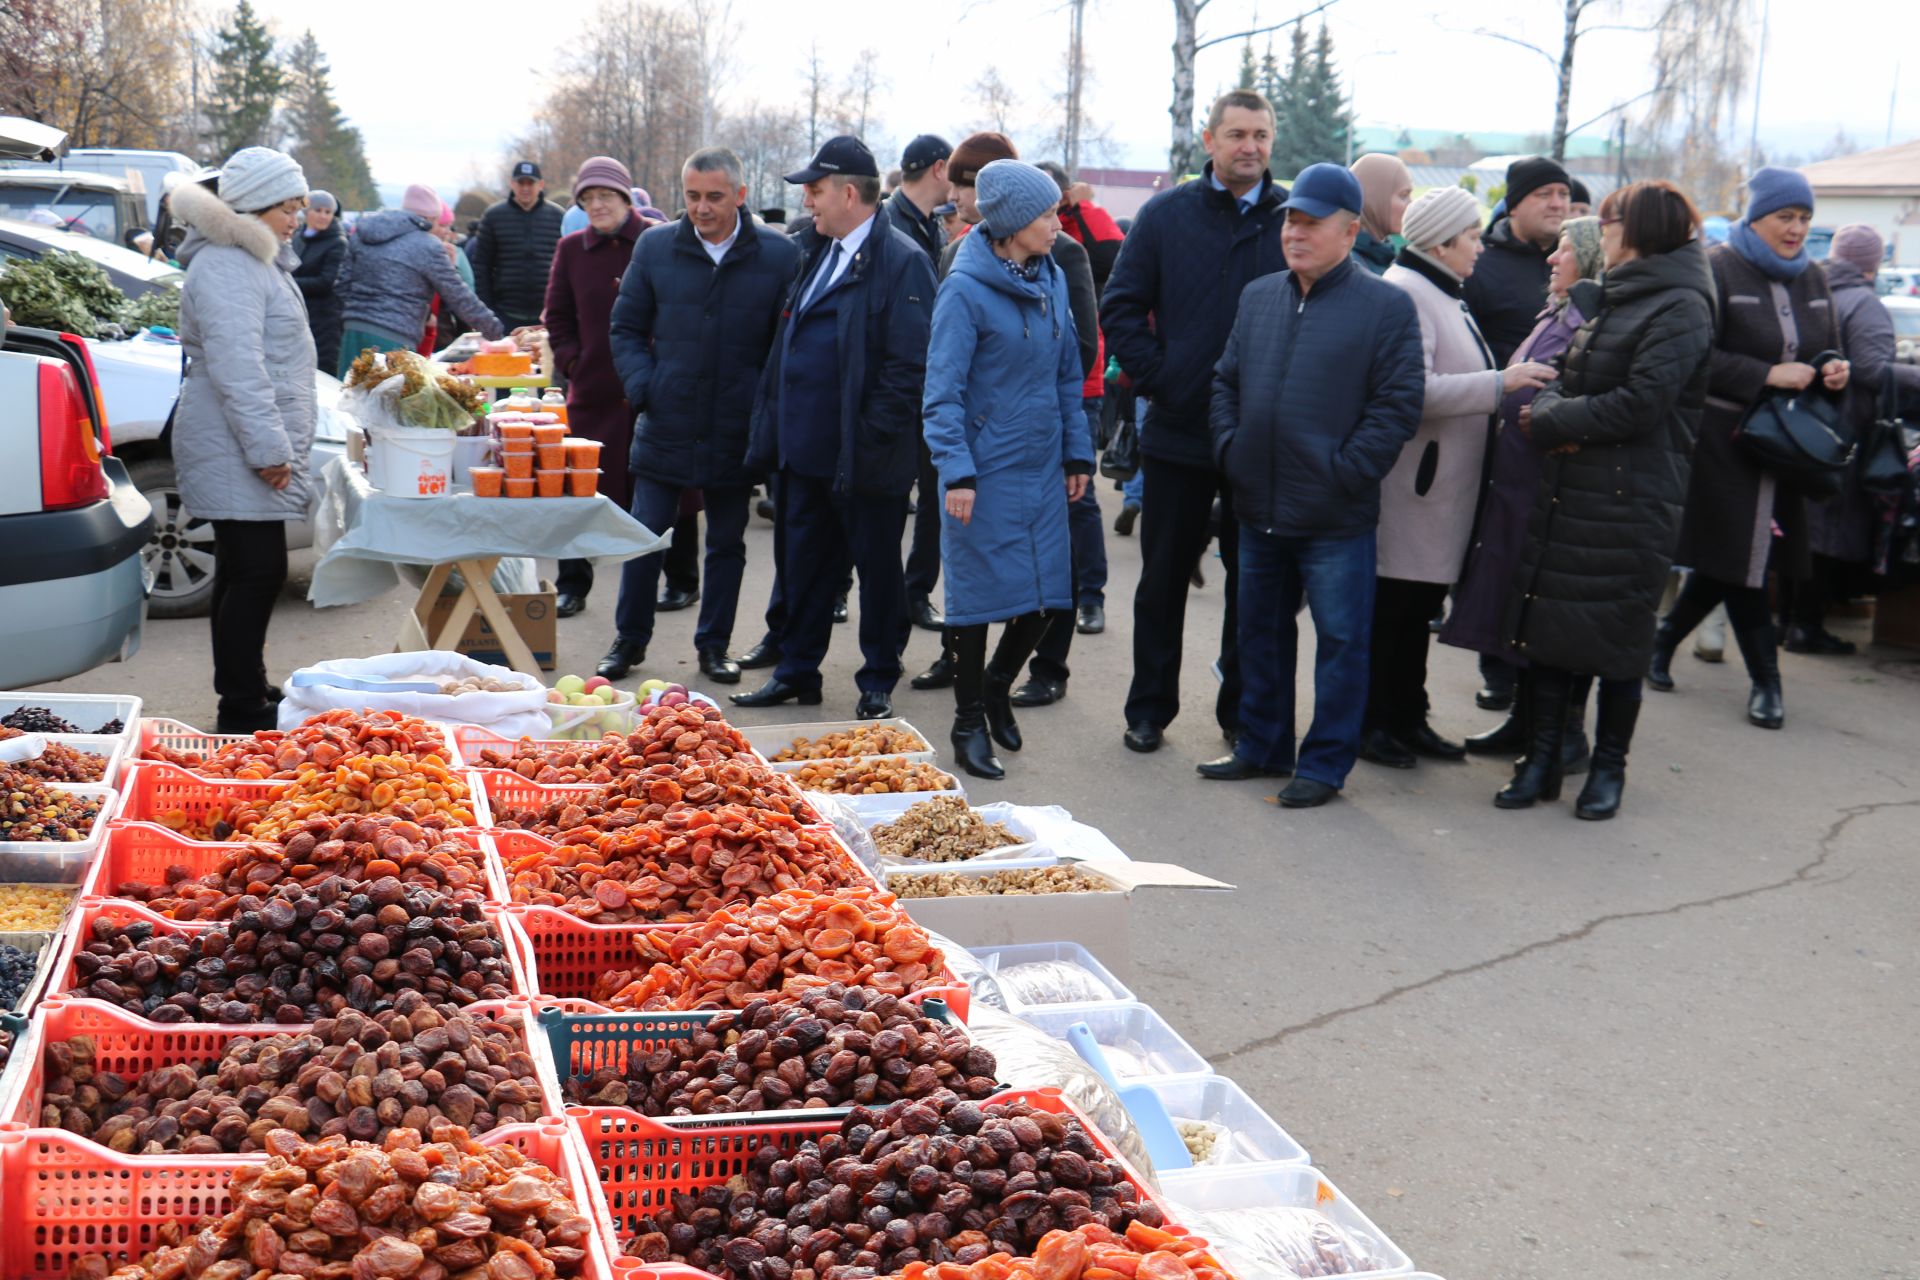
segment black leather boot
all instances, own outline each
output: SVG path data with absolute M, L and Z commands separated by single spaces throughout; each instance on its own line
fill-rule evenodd
M 1671 691 L 1676 687 L 1670 669 L 1672 660 L 1683 637 L 1673 623 L 1670 614 L 1668 619 L 1662 619 L 1656 629 L 1652 654 L 1646 679 L 1649 686 L 1662 692 Z
M 1564 776 L 1562 750 L 1570 688 L 1570 673 L 1552 668 L 1534 667 L 1529 670 L 1531 689 L 1529 743 L 1526 755 L 1517 765 L 1512 781 L 1495 796 L 1495 806 L 1504 809 L 1530 808 L 1538 801 L 1559 799 Z
M 1575 675 L 1570 682 L 1567 724 L 1562 743 L 1562 767 L 1564 776 L 1569 777 L 1585 774 L 1589 766 L 1591 749 L 1585 725 L 1588 700 L 1594 686 L 1594 678 L 1589 675 Z
M 1003 748 L 1016 753 L 1023 745 L 1022 736 L 1014 714 L 1010 697 L 1011 680 L 989 669 L 985 677 L 983 690 L 985 715 L 993 741 Z
M 1588 776 L 1576 803 L 1576 816 L 1585 820 L 1608 820 L 1615 816 L 1620 807 L 1624 786 L 1626 760 L 1640 708 L 1640 699 L 1609 698 L 1604 689 L 1600 696 L 1594 746 Z
M 1491 730 L 1466 738 L 1463 743 L 1470 754 L 1502 756 L 1514 760 L 1525 753 L 1528 740 L 1530 694 L 1526 669 L 1519 669 L 1515 674 L 1511 705 L 1506 720 Z
M 993 753 L 984 706 L 978 702 L 957 706 L 951 739 L 957 762 L 965 772 L 974 777 L 990 780 L 999 780 L 1005 778 L 1005 771 Z
M 1755 628 L 1733 628 L 1730 624 L 1748 670 L 1751 683 L 1748 711 L 1749 721 L 1759 727 L 1776 730 L 1782 728 L 1784 723 L 1783 693 L 1775 640 L 1775 629 L 1770 621 Z

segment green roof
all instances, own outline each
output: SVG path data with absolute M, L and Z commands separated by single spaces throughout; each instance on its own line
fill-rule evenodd
M 1516 132 L 1465 132 L 1452 130 L 1361 125 L 1355 129 L 1356 152 L 1375 151 L 1393 152 L 1410 148 L 1430 152 L 1462 143 L 1484 155 L 1511 155 L 1526 154 L 1544 147 L 1546 132 L 1531 134 Z M 1568 138 L 1566 151 L 1569 158 L 1605 157 L 1610 154 L 1608 137 L 1601 135 L 1576 135 Z

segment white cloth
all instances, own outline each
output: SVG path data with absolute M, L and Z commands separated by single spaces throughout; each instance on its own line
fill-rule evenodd
M 701 246 L 717 266 L 738 239 L 740 223 L 736 218 L 733 231 L 722 242 L 715 244 L 709 241 L 703 236 L 698 236 Z

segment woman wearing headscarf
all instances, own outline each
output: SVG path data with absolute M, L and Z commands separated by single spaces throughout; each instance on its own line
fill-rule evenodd
M 426 334 L 432 299 L 437 292 L 456 316 L 491 340 L 504 336 L 505 326 L 462 279 L 443 242 L 435 236 L 443 204 L 432 188 L 421 183 L 408 187 L 399 210 L 384 210 L 361 218 L 349 243 L 336 284 L 342 305 L 344 331 L 336 369 L 342 377 L 365 348 L 380 351 L 414 349 Z
M 1477 529 L 1440 640 L 1522 668 L 1525 662 L 1512 647 L 1504 622 L 1516 566 L 1541 477 L 1544 452 L 1518 426 L 1519 411 L 1534 400 L 1538 386 L 1520 386 L 1505 394 L 1500 405 L 1500 428 L 1491 449 L 1491 465 Z M 1564 352 L 1585 318 L 1571 297 L 1574 284 L 1598 279 L 1604 266 L 1600 220 L 1585 216 L 1563 223 L 1558 247 L 1549 258 L 1548 307 L 1515 352 L 1511 363 L 1535 362 L 1549 366 Z M 1476 754 L 1518 756 L 1526 747 L 1527 693 L 1524 678 L 1517 683 L 1514 704 L 1501 726 L 1466 739 L 1465 749 Z
M 316 189 L 308 194 L 305 223 L 292 243 L 299 261 L 293 277 L 305 300 L 316 351 L 316 366 L 323 371 L 334 368 L 341 335 L 341 306 L 335 290 L 335 280 L 347 241 L 338 220 L 338 203 L 330 193 Z
M 1706 408 L 1694 457 L 1675 562 L 1694 570 L 1656 635 L 1646 681 L 1657 690 L 1672 691 L 1671 660 L 1680 642 L 1722 601 L 1750 676 L 1749 721 L 1774 730 L 1784 724 L 1784 704 L 1766 581 L 1773 528 L 1781 531 L 1776 569 L 1786 581 L 1804 580 L 1810 572 L 1804 497 L 1789 478 L 1780 477 L 1747 454 L 1734 437 L 1747 413 L 1770 390 L 1804 391 L 1816 383 L 1835 393 L 1849 384 L 1849 362 L 1833 357 L 1817 368 L 1808 361 L 1840 348 L 1840 333 L 1826 273 L 1815 266 L 1805 247 L 1815 203 L 1812 188 L 1798 171 L 1768 166 L 1749 178 L 1750 203 L 1745 216 L 1710 254 L 1720 323 Z
M 1351 170 L 1360 183 L 1363 195 L 1361 224 L 1352 253 L 1357 262 L 1376 275 L 1383 275 L 1394 262 L 1396 250 L 1391 238 L 1402 233 L 1403 219 L 1412 199 L 1412 178 L 1407 166 L 1395 155 L 1372 153 L 1361 157 L 1352 164 Z
M 960 766 L 977 778 L 1005 777 L 991 744 L 1016 752 L 1022 745 L 1009 690 L 1051 619 L 1074 608 L 1067 505 L 1082 495 L 1094 465 L 1081 397 L 1082 368 L 1066 278 L 1049 253 L 1058 231 L 1059 186 L 1040 169 L 1016 160 L 1000 159 L 981 167 L 975 180 L 982 232 L 964 237 L 934 306 L 923 405 L 923 430 L 944 497 L 941 542 L 947 633 L 954 657 L 956 716 L 951 736 Z M 988 624 L 1006 622 L 991 663 L 985 658 Z
M 299 261 L 291 247 L 308 191 L 302 169 L 289 155 L 258 146 L 235 153 L 218 172 L 218 193 L 196 183 L 182 183 L 171 191 L 172 216 L 189 231 L 178 255 L 187 272 L 181 295 L 179 332 L 188 364 L 173 422 L 171 443 L 182 504 L 214 528 L 215 567 L 210 617 L 218 733 L 250 733 L 275 726 L 274 694 L 264 666 L 264 648 L 273 608 L 287 577 L 285 522 L 307 517 L 308 463 L 315 422 L 315 351 L 306 307 L 292 274 Z
M 1429 725 L 1426 680 L 1431 620 L 1441 609 L 1448 589 L 1459 577 L 1479 501 L 1485 453 L 1503 397 L 1522 388 L 1538 388 L 1554 376 L 1548 365 L 1522 360 L 1501 371 L 1463 302 L 1462 287 L 1482 252 L 1479 201 L 1461 187 L 1438 187 L 1405 209 L 1403 231 L 1407 243 L 1383 278 L 1409 294 L 1419 319 L 1425 366 L 1425 396 L 1420 425 L 1382 484 L 1369 693 L 1359 757 L 1387 767 L 1412 768 L 1419 758 L 1461 759 L 1465 748 L 1440 737 Z
M 1698 239 L 1699 214 L 1671 183 L 1653 180 L 1613 191 L 1601 203 L 1606 275 L 1600 282 L 1574 285 L 1574 305 L 1588 317 L 1563 355 L 1561 376 L 1520 412 L 1518 424 L 1547 455 L 1506 613 L 1514 647 L 1528 662 L 1530 732 L 1527 753 L 1494 801 L 1499 808 L 1524 808 L 1559 797 L 1563 769 L 1562 742 L 1574 673 L 1599 677 L 1598 721 L 1587 780 L 1575 805 L 1578 818 L 1601 821 L 1617 813 L 1648 658 L 1713 363 L 1714 292 Z

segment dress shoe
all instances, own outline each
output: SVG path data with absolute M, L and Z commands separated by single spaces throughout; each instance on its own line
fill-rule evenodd
M 1114 530 L 1117 535 L 1123 537 L 1132 536 L 1135 524 L 1139 516 L 1141 508 L 1137 503 L 1125 502 L 1115 520 Z
M 738 666 L 743 669 L 758 669 L 776 666 L 783 656 L 780 646 L 771 639 L 764 639 L 736 659 Z
M 759 688 L 753 691 L 729 695 L 730 701 L 736 705 L 747 707 L 773 706 L 792 701 L 800 705 L 819 705 L 822 701 L 822 693 L 818 688 L 806 689 L 793 686 L 775 677 L 769 679 Z
M 856 706 L 856 718 L 862 720 L 872 720 L 892 717 L 894 713 L 889 694 L 879 691 L 862 691 Z
M 939 658 L 925 671 L 912 677 L 909 682 L 913 689 L 925 691 L 951 687 L 955 679 L 955 665 L 950 655 L 943 650 Z
M 1411 750 L 1385 729 L 1373 729 L 1363 735 L 1358 751 L 1359 758 L 1375 764 L 1398 769 L 1411 769 L 1417 766 L 1417 759 Z
M 755 507 L 755 513 L 760 517 L 771 522 L 776 519 L 776 507 L 771 497 L 761 497 L 756 500 Z
M 558 595 L 556 603 L 556 612 L 559 617 L 564 618 L 575 616 L 582 612 L 586 606 L 586 600 L 584 596 L 568 592 L 563 592 Z
M 1428 725 L 1423 723 L 1413 730 L 1396 735 L 1399 742 L 1412 751 L 1415 755 L 1440 760 L 1463 760 L 1467 753 L 1463 745 L 1442 738 Z
M 1296 777 L 1278 794 L 1277 799 L 1281 807 L 1293 809 L 1317 807 L 1325 804 L 1338 794 L 1338 789 L 1318 780 Z
M 926 630 L 941 631 L 945 624 L 941 611 L 935 607 L 927 596 L 920 595 L 910 598 L 908 607 L 909 617 L 913 625 Z
M 215 728 L 216 733 L 222 735 L 248 735 L 277 728 L 277 707 L 270 700 L 255 708 L 231 711 L 223 709 L 217 713 Z
M 710 650 L 702 652 L 698 655 L 699 669 L 707 679 L 720 684 L 738 684 L 741 679 L 742 667 L 722 650 Z
M 1795 626 L 1789 629 L 1783 646 L 1787 652 L 1795 654 L 1826 656 L 1845 656 L 1856 653 L 1856 645 L 1821 628 L 1807 628 Z
M 842 594 L 837 597 L 833 610 L 833 622 L 837 624 L 846 623 L 849 617 L 848 608 L 848 600 L 846 594 Z
M 983 683 L 983 701 L 991 738 L 1001 747 L 1011 752 L 1018 752 L 1023 747 L 1023 738 L 1014 715 L 1010 697 L 1011 679 L 988 670 Z
M 1196 772 L 1202 777 L 1213 780 L 1237 781 L 1266 776 L 1277 777 L 1291 777 L 1293 772 L 1291 768 L 1271 769 L 1256 766 L 1234 753 L 1223 757 L 1196 765 Z
M 1162 746 L 1164 739 L 1163 731 L 1160 727 L 1145 723 L 1129 725 L 1123 736 L 1123 741 L 1128 749 L 1141 753 L 1152 753 Z
M 687 590 L 668 586 L 661 593 L 655 606 L 658 612 L 672 612 L 686 609 L 698 601 L 700 597 L 699 589 Z
M 1034 676 L 1012 690 L 1010 697 L 1011 704 L 1017 707 L 1041 706 L 1050 705 L 1064 698 L 1066 693 L 1066 682 Z
M 633 667 L 645 661 L 646 655 L 646 644 L 631 641 L 623 637 L 617 637 L 596 667 L 596 674 L 611 681 L 623 679 Z
M 1511 688 L 1503 689 L 1487 686 L 1475 693 L 1475 703 L 1480 709 L 1492 711 L 1505 711 L 1512 708 L 1514 695 Z
M 1080 634 L 1099 634 L 1105 631 L 1104 609 L 1101 604 L 1081 604 L 1077 610 L 1076 629 Z

